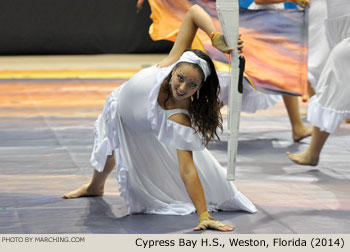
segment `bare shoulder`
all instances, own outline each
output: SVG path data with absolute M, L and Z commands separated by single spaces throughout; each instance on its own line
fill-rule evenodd
M 169 117 L 169 120 L 173 121 L 179 124 L 186 126 L 191 127 L 191 121 L 188 115 L 187 115 L 183 113 L 179 113 L 175 114 Z

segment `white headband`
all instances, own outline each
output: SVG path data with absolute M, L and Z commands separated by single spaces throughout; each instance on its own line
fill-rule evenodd
M 187 52 L 184 52 L 178 61 L 178 63 L 180 62 L 184 62 L 191 63 L 199 65 L 202 70 L 204 74 L 204 82 L 206 79 L 210 74 L 210 69 L 207 62 L 201 58 L 197 56 L 194 52 L 190 51 L 185 51 Z

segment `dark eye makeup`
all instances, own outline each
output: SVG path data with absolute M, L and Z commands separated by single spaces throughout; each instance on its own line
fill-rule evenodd
M 179 82 L 183 82 L 185 79 L 185 77 L 181 74 L 177 74 L 177 77 Z M 188 84 L 190 88 L 195 88 L 197 87 L 197 83 L 193 82 L 189 82 Z
M 182 75 L 178 74 L 177 76 L 179 81 L 181 82 L 185 79 L 184 78 Z
M 189 85 L 190 88 L 196 88 L 197 86 L 197 84 L 193 82 L 190 82 Z

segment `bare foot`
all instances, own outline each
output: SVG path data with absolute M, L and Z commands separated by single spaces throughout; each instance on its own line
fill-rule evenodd
M 62 198 L 67 199 L 73 198 L 86 197 L 101 196 L 104 194 L 104 190 L 103 189 L 101 190 L 95 189 L 90 187 L 90 184 L 85 184 L 83 185 L 77 189 L 63 195 Z
M 292 161 L 297 164 L 302 165 L 316 166 L 318 164 L 319 160 L 319 156 L 314 156 L 309 153 L 309 152 L 306 151 L 301 153 L 295 154 L 288 152 L 286 153 L 287 155 L 291 160 Z
M 304 126 L 300 128 L 295 130 L 293 128 L 293 138 L 294 142 L 298 142 L 305 138 L 311 136 L 312 134 L 312 130 L 313 132 L 312 128 L 307 128 Z

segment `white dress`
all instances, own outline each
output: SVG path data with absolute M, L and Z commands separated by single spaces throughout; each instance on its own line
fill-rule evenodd
M 308 79 L 313 88 L 316 89 L 316 85 L 330 52 L 325 29 L 325 21 L 327 17 L 327 7 L 326 0 L 312 0 L 309 12 L 308 41 Z
M 341 122 L 350 117 L 350 61 L 350 1 L 346 0 L 332 0 L 327 2 L 327 7 L 328 17 L 326 21 L 326 31 L 329 44 L 331 48 L 331 52 L 321 74 L 319 81 L 316 87 L 316 95 L 310 99 L 308 114 L 308 119 L 312 125 L 317 126 L 322 131 L 332 133 L 337 130 Z
M 267 9 L 271 10 L 276 9 L 283 9 L 285 8 L 284 3 L 268 4 L 257 4 L 253 1 L 248 7 L 248 9 L 254 10 Z
M 205 194 L 208 210 L 213 211 L 220 209 L 229 211 L 242 210 L 252 213 L 256 212 L 255 206 L 241 193 L 237 190 L 233 183 L 225 180 L 225 170 L 202 144 L 199 135 L 194 133 L 192 128 L 174 122 L 167 119 L 172 115 L 178 113 L 189 113 L 185 110 L 164 110 L 158 105 L 157 98 L 161 84 L 171 71 L 174 65 L 168 67 L 160 68 L 154 66 L 143 70 L 136 74 L 119 88 L 115 89 L 107 99 L 103 112 L 98 118 L 95 124 L 95 142 L 91 158 L 92 166 L 99 172 L 103 171 L 107 156 L 113 153 L 117 164 L 117 175 L 119 190 L 125 201 L 129 214 L 138 213 L 176 215 L 183 215 L 193 213 L 195 209 L 188 195 L 180 175 L 176 149 L 193 151 L 194 163 L 198 171 Z
M 258 110 L 263 110 L 275 105 L 278 102 L 282 101 L 281 95 L 262 93 L 267 91 L 255 89 L 251 85 L 246 78 L 243 78 L 243 86 L 242 101 L 241 112 L 254 113 Z M 228 105 L 228 99 L 229 89 L 231 80 L 231 76 L 228 72 L 217 71 L 218 76 L 220 84 L 220 88 L 221 88 L 219 97 L 221 102 L 225 105 Z

